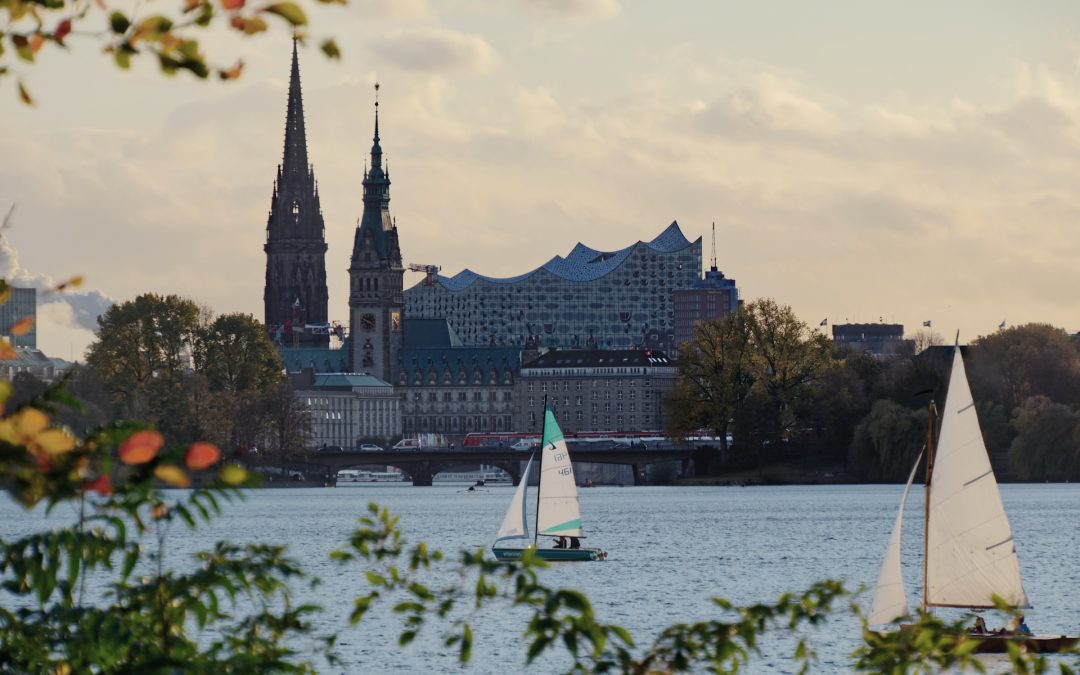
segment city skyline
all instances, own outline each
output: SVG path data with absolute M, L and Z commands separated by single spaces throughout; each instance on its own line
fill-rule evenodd
M 1062 2 L 1023 7 L 1007 3 L 910 4 L 900 7 L 835 2 L 812 7 L 789 3 L 764 7 L 698 5 L 678 12 L 608 0 L 525 0 L 496 7 L 465 1 L 442 5 L 415 0 L 311 9 L 313 38 L 334 35 L 345 54 L 341 63 L 326 61 L 311 42 L 300 54 L 310 162 L 315 166 L 326 227 L 330 319 L 346 320 L 349 246 L 362 208 L 361 181 L 371 134 L 373 84 L 379 80 L 383 144 L 394 184 L 392 205 L 405 261 L 506 278 L 535 268 L 579 242 L 601 250 L 621 249 L 677 220 L 691 240 L 702 235 L 707 262 L 711 222 L 716 221 L 718 267 L 738 281 L 743 298 L 771 297 L 792 307 L 805 322 L 902 322 L 910 334 L 932 319 L 934 331 L 966 341 L 1008 325 L 1040 321 L 1075 330 L 1079 201 L 1070 188 L 1080 183 L 1080 108 L 1078 8 Z M 22 70 L 39 106 L 26 109 L 8 89 L 0 103 L 15 132 L 0 140 L 0 211 L 17 204 L 6 238 L 5 272 L 13 282 L 85 276 L 86 284 L 69 305 L 46 301 L 39 313 L 39 343 L 49 355 L 81 359 L 94 307 L 143 292 L 178 293 L 224 312 L 261 314 L 265 223 L 283 138 L 291 46 L 288 32 L 277 26 L 270 34 L 243 41 L 211 32 L 205 43 L 217 61 L 245 60 L 244 77 L 232 85 L 162 77 L 149 61 L 118 72 L 92 41 L 72 41 L 72 54 L 44 53 L 39 64 Z M 422 279 L 410 273 L 406 289 Z

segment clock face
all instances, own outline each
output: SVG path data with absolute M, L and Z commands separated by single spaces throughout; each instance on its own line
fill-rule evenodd
M 365 331 L 371 331 L 375 329 L 376 321 L 374 314 L 366 313 L 361 316 L 360 321 L 360 328 Z

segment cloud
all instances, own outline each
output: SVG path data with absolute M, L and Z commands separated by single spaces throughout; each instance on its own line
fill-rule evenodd
M 827 138 L 834 136 L 843 124 L 820 103 L 797 92 L 792 84 L 770 73 L 760 73 L 752 81 L 744 83 L 709 103 L 699 104 L 697 112 L 699 129 L 733 139 L 757 141 Z
M 34 288 L 38 290 L 37 297 L 39 315 L 43 315 L 52 319 L 53 327 L 62 330 L 80 330 L 93 332 L 97 327 L 97 318 L 115 303 L 112 299 L 97 291 L 70 291 L 58 292 L 54 291 L 58 282 L 48 275 L 30 272 L 20 265 L 18 253 L 10 244 L 4 236 L 0 234 L 0 275 L 13 286 Z M 38 331 L 39 337 L 49 328 L 44 328 Z
M 386 36 L 374 39 L 369 46 L 371 53 L 388 64 L 404 70 L 431 73 L 445 73 L 454 72 L 481 73 L 491 71 L 497 64 L 500 58 L 494 48 L 481 37 L 439 28 L 426 28 L 422 29 L 397 31 Z
M 352 3 L 362 16 L 386 19 L 411 19 L 428 18 L 431 14 L 426 0 L 359 0 Z
M 548 15 L 569 18 L 579 20 L 592 20 L 607 19 L 618 15 L 622 9 L 619 0 L 521 0 L 526 8 Z

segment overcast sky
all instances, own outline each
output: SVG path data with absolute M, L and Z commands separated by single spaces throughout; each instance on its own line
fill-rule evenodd
M 327 230 L 330 319 L 347 320 L 347 264 L 362 197 L 361 178 L 371 143 L 373 82 L 380 81 L 382 144 L 391 169 L 391 213 L 397 218 L 404 261 L 504 277 L 525 272 L 581 242 L 597 249 L 615 249 L 652 238 L 675 219 L 690 240 L 702 237 L 708 266 L 711 222 L 716 221 L 718 267 L 738 282 L 743 298 L 773 297 L 808 322 L 900 322 L 912 334 L 926 320 L 950 340 L 957 329 L 964 341 L 995 330 L 999 323 L 1048 322 L 1075 333 L 1080 324 L 1080 2 L 1041 2 L 666 2 L 607 0 L 352 0 L 347 7 L 317 8 L 312 15 L 312 37 L 336 36 L 344 60 L 327 61 L 312 42 L 300 55 L 309 152 L 319 184 Z M 281 158 L 290 52 L 288 31 L 276 25 L 268 36 L 212 39 L 206 51 L 220 65 L 245 60 L 244 77 L 235 84 L 162 77 L 149 61 L 118 72 L 93 40 L 69 38 L 70 53 L 45 53 L 38 66 L 18 66 L 39 105 L 19 105 L 10 77 L 0 92 L 0 211 L 16 204 L 0 262 L 0 273 L 42 285 L 78 274 L 86 278 L 83 294 L 39 308 L 38 344 L 50 355 L 81 359 L 96 309 L 147 291 L 185 295 L 221 313 L 243 311 L 262 319 L 265 225 L 276 167 Z

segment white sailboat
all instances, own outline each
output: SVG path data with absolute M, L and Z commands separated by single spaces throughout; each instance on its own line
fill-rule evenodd
M 568 449 L 553 413 L 545 406 L 545 418 L 540 463 L 540 477 L 538 490 L 535 534 L 530 543 L 526 509 L 527 484 L 532 466 L 531 456 L 493 544 L 493 552 L 498 560 L 518 559 L 529 544 L 537 548 L 537 556 L 546 560 L 603 560 L 607 554 L 599 548 L 586 548 L 573 545 L 563 548 L 538 548 L 539 536 L 559 538 L 563 541 L 578 542 L 583 536 L 578 494 Z M 505 543 L 519 539 L 521 546 L 509 546 Z
M 982 609 L 995 607 L 992 596 L 997 595 L 1012 607 L 1022 608 L 1030 606 L 1021 581 L 1019 562 L 1008 521 L 982 435 L 959 347 L 955 347 L 951 374 L 936 447 L 931 432 L 928 439 L 923 574 L 922 608 L 943 607 Z M 909 614 L 901 570 L 900 541 L 904 506 L 917 469 L 923 457 L 920 453 L 906 486 L 880 572 L 868 619 L 871 626 L 891 623 Z M 1003 651 L 1007 640 L 1021 640 L 1038 651 L 1056 651 L 1077 639 L 1060 636 L 989 635 L 983 637 L 978 651 Z

